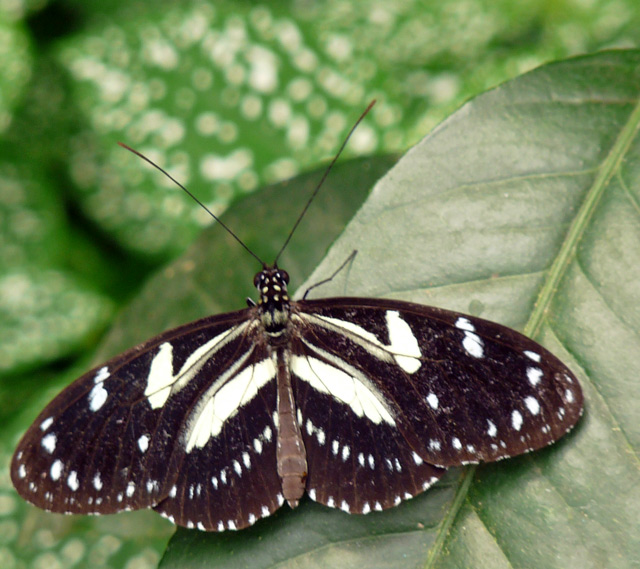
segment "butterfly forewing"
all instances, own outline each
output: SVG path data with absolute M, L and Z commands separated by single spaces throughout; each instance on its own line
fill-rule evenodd
M 311 365 L 300 366 L 302 372 L 319 383 L 350 376 L 361 394 L 351 407 L 369 409 L 371 417 L 382 416 L 381 425 L 395 426 L 410 450 L 430 464 L 447 467 L 482 461 L 492 461 L 540 448 L 557 440 L 575 424 L 582 411 L 582 393 L 577 381 L 569 369 L 547 350 L 521 334 L 498 324 L 437 308 L 389 300 L 335 298 L 299 303 L 299 329 Z M 329 375 L 328 379 L 321 378 L 320 370 Z
M 275 510 L 278 502 L 279 480 L 275 470 L 274 433 L 267 428 L 275 409 L 274 368 L 258 330 L 255 308 L 191 323 L 161 335 L 90 371 L 58 395 L 44 410 L 24 436 L 14 455 L 11 472 L 15 488 L 30 502 L 49 511 L 71 513 L 112 513 L 128 509 L 155 507 L 183 525 L 191 524 L 219 530 L 219 525 L 243 527 L 254 521 L 254 516 Z M 245 406 L 257 417 L 255 422 L 236 415 Z M 226 490 L 213 499 L 214 476 Z M 254 469 L 257 456 L 271 468 Z M 200 513 L 195 505 L 203 499 L 210 506 Z M 259 487 L 261 493 L 247 494 L 247 485 Z M 236 480 L 244 474 L 242 485 Z

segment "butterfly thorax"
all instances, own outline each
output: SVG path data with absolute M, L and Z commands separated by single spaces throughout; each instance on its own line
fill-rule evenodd
M 287 272 L 277 268 L 265 268 L 255 276 L 254 283 L 258 291 L 259 297 L 258 304 L 262 323 L 267 334 L 272 337 L 280 336 L 285 332 L 290 315 L 290 299 L 288 295 L 287 286 L 289 279 Z

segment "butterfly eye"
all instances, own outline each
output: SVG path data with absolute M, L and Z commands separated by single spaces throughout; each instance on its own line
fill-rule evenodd
M 279 270 L 278 274 L 284 283 L 284 284 L 288 284 L 289 282 L 289 274 L 284 270 Z
M 260 283 L 262 272 L 261 270 L 260 272 L 256 273 L 253 280 L 254 287 L 258 288 Z

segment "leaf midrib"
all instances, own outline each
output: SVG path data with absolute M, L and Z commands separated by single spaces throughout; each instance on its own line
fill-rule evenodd
M 640 103 L 638 103 L 620 133 L 598 171 L 593 183 L 576 215 L 558 252 L 550 268 L 539 294 L 532 313 L 524 329 L 524 333 L 530 337 L 534 337 L 538 334 L 545 315 L 556 291 L 575 253 L 585 231 L 609 182 L 618 170 L 620 164 L 627 153 L 636 133 L 640 127 Z

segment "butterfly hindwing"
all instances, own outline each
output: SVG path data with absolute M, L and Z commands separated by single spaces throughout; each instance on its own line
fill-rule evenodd
M 436 308 L 390 300 L 334 298 L 297 303 L 298 315 L 294 318 L 307 351 L 306 364 L 300 364 L 301 373 L 321 385 L 321 369 L 337 378 L 347 378 L 360 392 L 350 406 L 401 433 L 409 449 L 431 465 L 447 467 L 482 461 L 492 461 L 540 448 L 557 440 L 573 426 L 582 412 L 582 392 L 572 372 L 552 354 L 520 333 L 495 323 Z
M 255 396 L 240 406 L 243 412 L 235 414 L 224 422 L 219 433 L 190 447 L 178 468 L 178 476 L 168 497 L 153 508 L 178 525 L 212 531 L 244 528 L 271 514 L 283 504 L 280 479 L 276 471 L 276 431 L 273 420 L 273 413 L 276 403 L 276 387 L 274 381 L 269 381 L 258 390 Z
M 324 383 L 328 387 L 331 382 L 326 367 L 323 375 L 318 375 L 317 382 L 311 383 L 294 375 L 300 422 L 309 466 L 309 475 L 307 481 L 307 492 L 312 499 L 328 506 L 352 513 L 364 514 L 389 508 L 424 491 L 441 477 L 445 470 L 426 463 L 413 451 L 399 430 L 383 422 L 374 423 L 365 415 L 360 416 L 352 410 L 349 404 L 316 389 L 318 383 Z
M 154 338 L 89 372 L 65 389 L 47 406 L 24 436 L 14 456 L 10 473 L 15 487 L 25 499 L 46 510 L 64 513 L 112 513 L 124 510 L 155 507 L 181 522 L 205 525 L 209 530 L 231 521 L 242 527 L 249 524 L 244 517 L 275 510 L 280 481 L 275 470 L 274 434 L 266 430 L 275 410 L 274 366 L 270 362 L 254 318 L 255 308 L 192 322 Z M 258 508 L 242 505 L 240 497 L 247 493 L 235 487 L 232 480 L 239 464 L 247 472 L 250 449 L 260 448 L 263 459 L 271 467 L 258 474 L 262 497 Z M 212 485 L 209 465 L 212 458 L 224 461 L 217 474 L 227 468 L 231 487 L 199 518 L 193 514 L 189 501 L 195 494 L 209 497 L 197 485 Z M 264 426 L 233 418 L 240 408 L 248 405 Z

